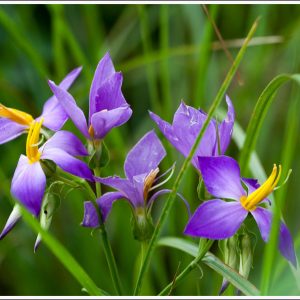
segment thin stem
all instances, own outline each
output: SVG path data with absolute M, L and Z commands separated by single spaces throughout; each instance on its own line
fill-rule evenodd
M 256 30 L 258 23 L 257 19 L 252 26 L 245 40 L 243 45 L 238 54 L 225 79 L 217 95 L 212 104 L 202 128 L 196 139 L 194 144 L 189 154 L 185 160 L 179 173 L 175 181 L 172 191 L 169 195 L 156 226 L 152 237 L 149 244 L 142 268 L 141 268 L 135 288 L 134 295 L 138 295 L 141 290 L 144 277 L 147 270 L 150 264 L 151 259 L 158 239 L 163 225 L 164 224 L 176 197 L 179 186 L 184 175 L 196 151 L 213 115 L 221 102 L 229 85 L 231 82 L 244 55 L 247 48 L 248 44 Z
M 214 241 L 212 240 L 208 240 L 205 245 L 204 247 L 199 248 L 199 254 L 183 271 L 171 282 L 157 295 L 160 296 L 168 295 L 171 290 L 187 276 L 190 272 L 196 268 L 198 264 L 209 250 L 212 245 Z

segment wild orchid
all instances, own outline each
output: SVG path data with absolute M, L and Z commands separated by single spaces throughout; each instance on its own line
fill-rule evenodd
M 148 220 L 148 215 L 154 201 L 160 196 L 171 191 L 168 189 L 162 189 L 149 196 L 152 191 L 160 186 L 167 181 L 170 177 L 162 182 L 158 183 L 156 181 L 162 177 L 157 177 L 159 170 L 159 165 L 166 154 L 165 150 L 154 131 L 150 131 L 131 149 L 126 158 L 124 165 L 124 171 L 127 178 L 122 178 L 118 176 L 112 176 L 104 178 L 99 178 L 95 177 L 95 180 L 103 184 L 111 187 L 117 190 L 117 192 L 109 192 L 100 197 L 97 201 L 101 211 L 103 221 L 105 221 L 112 207 L 113 202 L 120 199 L 125 199 L 130 205 L 133 210 L 137 223 Z M 92 202 L 87 201 L 84 205 L 85 210 L 82 225 L 88 227 L 97 227 L 99 224 L 98 215 Z M 180 194 L 181 199 L 185 201 Z M 187 206 L 189 205 L 185 202 Z
M 88 140 L 102 140 L 111 129 L 121 125 L 128 121 L 131 116 L 132 112 L 122 93 L 121 89 L 123 78 L 121 72 L 116 72 L 111 59 L 109 53 L 106 53 L 97 66 L 91 86 L 89 98 L 89 117 L 87 123 L 84 113 L 77 105 L 71 94 L 59 86 L 56 86 L 54 82 L 50 81 L 49 82 L 50 87 L 62 106 L 63 106 L 66 112 L 75 125 Z
M 24 133 L 28 131 L 32 123 L 35 121 L 33 117 L 29 114 L 19 110 L 7 107 L 0 103 L 0 144 L 2 144 L 12 140 Z M 45 102 L 42 113 L 42 115 L 35 120 L 38 120 L 43 117 L 43 126 L 53 131 L 57 131 L 60 130 L 68 118 L 68 117 L 62 106 L 59 103 L 56 97 L 53 96 Z M 81 67 L 79 67 L 70 72 L 62 81 L 59 86 L 61 89 L 65 90 L 69 89 L 73 82 L 77 78 L 81 71 Z
M 262 185 L 259 185 L 256 180 L 252 179 L 241 178 L 239 165 L 234 159 L 226 156 L 221 156 L 217 157 L 198 157 L 200 170 L 206 187 L 209 193 L 217 198 L 215 199 L 206 201 L 198 207 L 186 226 L 184 233 L 194 237 L 201 237 L 216 240 L 225 239 L 231 237 L 237 232 L 248 215 L 251 214 L 256 222 L 260 231 L 263 240 L 267 242 L 269 238 L 272 221 L 272 213 L 267 209 L 260 206 L 275 189 L 281 176 L 281 166 L 274 165 L 271 175 L 268 178 Z M 279 236 L 279 249 L 282 255 L 296 267 L 297 264 L 292 238 L 286 225 L 281 221 Z M 220 199 L 228 199 L 234 201 L 226 201 Z
M 207 115 L 202 110 L 191 107 L 182 102 L 174 115 L 173 121 L 172 125 L 162 119 L 151 111 L 150 116 L 155 123 L 156 123 L 160 130 L 173 146 L 182 154 L 187 157 L 207 117 Z M 233 128 L 235 116 L 234 109 L 230 98 L 226 95 L 226 100 L 228 107 L 227 117 L 218 125 L 215 119 L 211 119 L 199 146 L 192 160 L 192 163 L 196 169 L 199 169 L 198 160 L 197 156 L 215 156 L 224 154 L 229 144 Z

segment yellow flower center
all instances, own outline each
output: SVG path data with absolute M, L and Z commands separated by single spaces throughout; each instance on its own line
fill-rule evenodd
M 159 172 L 159 168 L 155 168 L 157 169 L 152 170 L 147 176 L 144 183 L 144 193 L 143 191 L 144 200 L 146 201 L 150 188 L 151 188 L 156 177 Z
M 244 196 L 244 195 L 240 197 L 240 201 L 242 205 L 246 210 L 250 211 L 255 209 L 257 204 L 258 204 L 266 198 L 273 191 L 277 184 L 280 178 L 281 174 L 281 166 L 280 164 L 278 169 L 275 163 L 272 172 L 266 181 L 257 189 L 253 192 L 247 196 Z
M 0 117 L 6 118 L 17 123 L 21 125 L 30 126 L 34 119 L 33 118 L 31 115 L 19 110 L 6 107 L 4 105 L 0 104 Z
M 41 154 L 39 151 L 38 146 L 40 132 L 42 124 L 44 120 L 45 119 L 41 118 L 40 121 L 35 122 L 35 121 L 31 123 L 28 134 L 27 138 L 26 147 L 26 154 L 30 162 L 30 163 L 34 163 L 38 161 L 39 161 Z

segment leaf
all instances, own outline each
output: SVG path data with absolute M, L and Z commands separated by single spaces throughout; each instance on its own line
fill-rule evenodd
M 274 99 L 279 88 L 285 83 L 291 80 L 297 81 L 300 85 L 300 74 L 296 74 L 292 75 L 288 74 L 281 74 L 274 78 L 267 86 L 259 97 L 251 117 L 246 133 L 246 138 L 241 152 L 239 161 L 242 172 L 245 171 L 248 166 L 251 154 L 256 145 L 259 133 L 266 115 Z
M 259 295 L 259 290 L 251 283 L 234 270 L 225 264 L 213 254 L 208 252 L 201 261 L 225 278 L 232 284 L 246 295 L 256 296 Z M 198 254 L 198 246 L 190 241 L 185 240 L 181 238 L 171 237 L 166 237 L 159 240 L 158 245 L 161 246 L 165 246 L 175 248 L 189 254 L 195 258 Z

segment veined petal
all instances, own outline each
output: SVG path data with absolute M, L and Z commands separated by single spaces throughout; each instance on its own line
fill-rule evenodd
M 46 177 L 39 162 L 30 163 L 27 157 L 23 155 L 21 155 L 16 169 L 12 180 L 11 191 L 12 195 L 18 199 L 28 210 L 36 216 L 39 214 L 45 189 L 46 183 Z
M 12 140 L 24 133 L 27 127 L 23 125 L 21 125 L 10 120 L 5 118 L 0 118 L 0 144 L 3 144 Z
M 86 119 L 83 112 L 77 105 L 72 95 L 65 90 L 55 85 L 54 81 L 48 81 L 50 87 L 52 91 L 65 111 L 72 120 L 77 128 L 79 129 L 86 138 L 90 139 L 90 134 L 89 136 L 88 129 Z
M 233 129 L 235 117 L 235 113 L 234 108 L 230 99 L 226 94 L 226 101 L 228 106 L 228 110 L 226 118 L 219 124 L 218 129 L 219 138 L 221 154 L 222 155 L 224 154 L 230 142 L 231 137 Z
M 239 201 L 241 196 L 246 194 L 241 184 L 240 171 L 239 165 L 233 158 L 226 156 L 218 156 L 216 157 L 199 157 L 199 163 L 200 169 L 205 185 L 207 189 L 210 194 L 216 197 L 233 199 Z
M 154 131 L 150 131 L 145 135 L 140 140 L 129 152 L 127 156 L 124 164 L 124 168 L 126 176 L 130 179 L 134 176 L 139 174 L 148 173 L 152 170 L 156 169 L 166 154 L 166 152 L 162 144 Z
M 191 236 L 218 240 L 228 238 L 234 235 L 241 225 L 247 216 L 248 212 L 242 206 L 239 202 L 227 202 L 217 199 L 211 200 L 205 202 L 199 206 L 189 221 L 185 229 L 184 233 Z
M 94 135 L 96 139 L 101 139 L 105 137 L 105 136 L 112 128 L 120 126 L 128 121 L 132 113 L 132 112 L 131 108 L 127 105 L 126 106 L 122 106 L 111 110 L 103 110 L 93 114 L 91 118 L 91 124 L 93 128 L 94 132 Z
M 93 80 L 91 85 L 90 94 L 89 99 L 90 97 L 89 108 L 90 106 L 89 119 L 90 119 L 93 114 L 99 111 L 98 106 L 97 108 L 98 103 L 97 96 L 98 98 L 98 93 L 99 89 L 108 78 L 115 74 L 115 70 L 109 53 L 108 51 L 100 61 L 96 69 Z
M 21 217 L 20 209 L 18 204 L 16 204 L 13 209 L 2 231 L 0 235 L 0 240 L 4 238 L 14 227 L 20 219 Z
M 297 262 L 294 248 L 293 241 L 288 229 L 282 221 L 280 225 L 279 244 L 279 249 L 282 255 L 296 267 L 297 266 Z M 272 220 L 272 213 L 267 209 L 260 207 L 258 207 L 250 212 L 252 214 L 259 228 L 262 237 L 265 242 L 268 242 L 271 228 Z
M 88 152 L 82 143 L 81 140 L 72 133 L 67 131 L 58 131 L 41 147 L 40 151 L 43 152 L 45 148 L 46 149 L 54 148 L 58 148 L 64 151 L 73 156 L 87 156 Z
M 76 158 L 75 158 L 66 152 L 58 148 L 45 148 L 43 152 L 42 151 L 41 159 L 48 159 L 54 161 L 60 168 L 69 173 L 82 178 L 89 180 L 89 181 L 93 181 L 93 175 L 91 171 L 87 165 L 82 161 Z
M 43 125 L 48 128 L 54 131 L 56 131 L 60 130 L 68 118 L 68 116 L 64 109 L 55 96 L 53 96 L 47 100 L 44 105 L 43 110 L 41 117 L 43 117 L 44 118 Z M 80 67 L 71 71 L 62 81 L 59 85 L 60 89 L 68 90 L 80 73 L 82 68 Z

